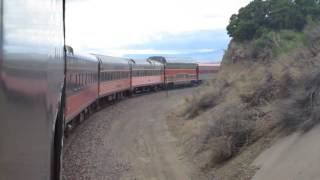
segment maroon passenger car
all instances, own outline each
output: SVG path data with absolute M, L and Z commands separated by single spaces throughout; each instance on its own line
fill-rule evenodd
M 68 123 L 78 116 L 83 119 L 83 115 L 89 111 L 96 104 L 94 103 L 98 98 L 98 68 L 99 62 L 94 56 L 79 54 L 75 54 L 72 52 L 67 52 L 67 62 L 66 85 L 66 98 L 65 117 L 66 123 Z

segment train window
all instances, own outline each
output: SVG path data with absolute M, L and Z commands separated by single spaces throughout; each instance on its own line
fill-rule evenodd
M 83 88 L 85 80 L 84 77 L 84 73 L 81 73 L 81 79 L 82 77 L 81 85 Z
M 87 85 L 87 71 L 85 74 L 85 85 Z
M 78 76 L 77 88 L 80 89 L 81 83 L 81 74 L 76 75 Z
M 79 72 L 78 77 L 77 87 L 79 88 L 81 85 L 81 74 Z
M 76 73 L 75 77 L 76 75 L 76 79 L 75 84 L 77 88 L 78 85 L 78 75 Z
M 82 74 L 83 73 L 79 73 L 79 88 L 83 87 L 82 86 L 83 79 Z
M 83 87 L 85 84 L 85 78 L 84 73 L 81 73 L 81 79 L 82 77 L 81 86 Z
M 82 78 L 82 73 L 79 73 L 79 87 L 83 86 L 82 85 L 83 77 Z

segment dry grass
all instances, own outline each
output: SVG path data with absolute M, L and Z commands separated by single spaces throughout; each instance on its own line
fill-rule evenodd
M 222 65 L 222 69 L 215 80 L 191 96 L 186 98 L 182 104 L 169 119 L 171 124 L 175 124 L 174 130 L 181 138 L 187 154 L 194 163 L 204 172 L 210 172 L 211 169 L 220 169 L 232 159 L 238 155 L 244 153 L 247 149 L 267 136 L 276 128 L 289 132 L 297 130 L 307 130 L 320 122 L 320 49 L 316 46 L 320 44 L 320 28 L 316 26 L 310 29 L 307 28 L 305 34 L 310 45 L 299 49 L 299 51 L 292 52 L 280 55 L 275 58 L 266 60 L 252 59 L 252 54 L 249 49 L 249 45 L 241 45 L 233 42 L 226 53 Z

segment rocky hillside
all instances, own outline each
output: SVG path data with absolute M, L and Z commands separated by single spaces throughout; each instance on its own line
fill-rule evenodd
M 176 108 L 168 118 L 168 123 L 171 129 L 181 140 L 181 145 L 185 150 L 184 155 L 198 167 L 200 172 L 206 175 L 208 179 L 248 179 L 254 175 L 256 168 L 250 165 L 256 157 L 278 137 L 297 131 L 308 131 L 320 121 L 320 25 L 316 23 L 309 23 L 302 32 L 298 32 L 289 30 L 273 31 L 258 39 L 241 42 L 231 41 L 222 61 L 222 67 L 215 80 L 200 88 L 197 93 L 184 99 L 180 106 Z

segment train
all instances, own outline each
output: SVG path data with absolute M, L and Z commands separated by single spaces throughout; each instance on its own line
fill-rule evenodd
M 150 57 L 146 59 L 127 59 L 96 54 L 78 53 L 65 44 L 65 0 L 0 0 L 0 179 L 51 180 L 61 180 L 62 149 L 65 130 L 83 120 L 103 104 L 143 92 L 153 91 L 180 86 L 196 84 L 212 77 L 212 72 L 216 71 L 218 67 L 204 64 L 186 63 L 159 56 Z
M 98 54 L 88 54 L 75 52 L 71 46 L 67 46 L 67 52 L 66 91 L 66 104 L 64 112 L 66 130 L 68 131 L 85 119 L 90 114 L 102 105 L 126 97 L 143 92 L 147 92 L 173 88 L 179 86 L 188 86 L 197 85 L 202 82 L 212 79 L 219 68 L 219 64 L 203 64 L 186 62 L 182 59 L 174 59 L 161 56 L 155 56 L 144 59 L 134 59 L 115 57 Z

